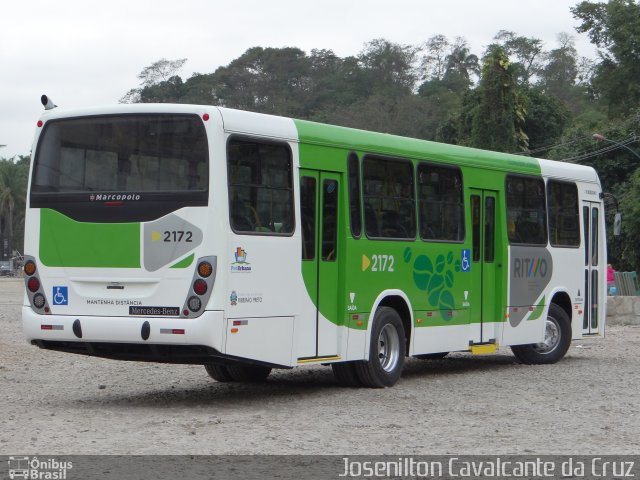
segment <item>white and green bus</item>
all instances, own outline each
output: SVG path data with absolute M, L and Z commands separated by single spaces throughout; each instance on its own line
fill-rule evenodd
M 572 340 L 605 335 L 606 253 L 602 192 L 596 172 L 591 168 L 211 106 L 139 104 L 77 110 L 56 108 L 48 102 L 35 136 L 26 215 L 24 329 L 27 339 L 41 348 L 113 359 L 206 365 L 207 372 L 218 381 L 264 380 L 272 369 L 312 364 L 330 364 L 340 384 L 389 387 L 399 379 L 407 356 L 438 359 L 450 352 L 490 353 L 508 345 L 523 363 L 554 363 L 564 356 Z

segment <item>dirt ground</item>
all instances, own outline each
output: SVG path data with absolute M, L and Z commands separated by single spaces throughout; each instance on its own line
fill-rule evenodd
M 550 366 L 525 366 L 517 363 L 508 348 L 494 355 L 478 357 L 460 353 L 438 361 L 410 359 L 397 386 L 382 390 L 341 388 L 335 385 L 330 368 L 318 366 L 276 371 L 262 384 L 220 384 L 209 378 L 203 367 L 120 362 L 40 350 L 26 343 L 21 327 L 22 282 L 15 279 L 0 279 L 0 454 L 208 454 L 523 454 L 637 454 L 640 450 L 640 417 L 638 413 L 640 393 L 640 326 L 611 326 L 604 340 L 574 342 L 565 360 Z

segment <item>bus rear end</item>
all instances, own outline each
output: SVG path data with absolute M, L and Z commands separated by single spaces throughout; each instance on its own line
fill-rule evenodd
M 215 284 L 217 258 L 209 238 L 215 221 L 209 211 L 209 145 L 206 124 L 210 116 L 194 107 L 129 107 L 70 113 L 58 108 L 44 113 L 38 125 L 30 179 L 25 238 L 25 301 L 23 309 L 23 326 L 28 340 L 43 348 L 121 359 L 163 361 L 179 363 L 200 363 L 221 349 L 222 313 L 207 309 Z

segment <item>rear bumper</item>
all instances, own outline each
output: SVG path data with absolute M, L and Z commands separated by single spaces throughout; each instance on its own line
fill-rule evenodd
M 176 363 L 206 363 L 207 359 L 224 358 L 225 333 L 223 311 L 206 311 L 200 317 L 192 319 L 145 317 L 101 317 L 46 315 L 38 315 L 28 306 L 24 306 L 22 312 L 24 334 L 31 343 L 42 348 L 114 359 Z

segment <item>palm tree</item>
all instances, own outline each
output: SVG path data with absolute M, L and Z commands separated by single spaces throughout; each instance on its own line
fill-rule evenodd
M 16 164 L 11 160 L 0 160 L 0 216 L 3 220 L 0 224 L 0 226 L 4 225 L 4 235 L 2 235 L 8 242 L 8 253 L 14 252 L 15 242 L 14 233 L 16 229 L 16 222 L 23 218 L 22 213 L 24 209 L 28 170 L 28 157 L 22 157 Z M 7 251 L 2 244 L 2 248 L 6 254 Z
M 463 39 L 458 39 L 451 52 L 446 58 L 445 80 L 451 81 L 457 79 L 464 85 L 465 89 L 469 87 L 472 82 L 471 75 L 480 76 L 480 70 L 479 59 L 475 54 L 471 54 L 468 46 Z

